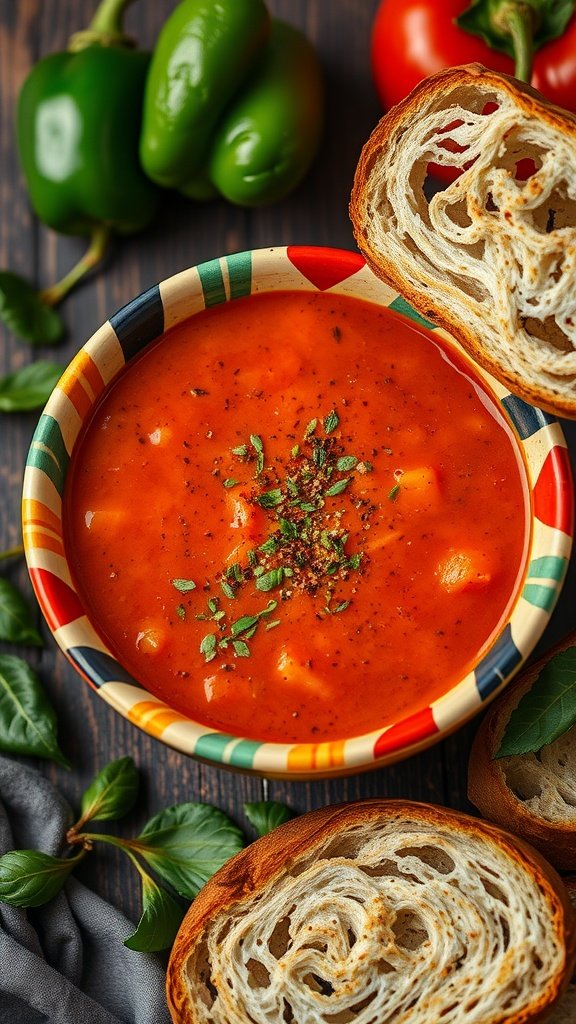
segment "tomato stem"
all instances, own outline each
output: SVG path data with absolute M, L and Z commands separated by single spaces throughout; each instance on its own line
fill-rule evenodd
M 57 306 L 64 298 L 81 279 L 86 274 L 101 262 L 105 254 L 110 238 L 110 230 L 103 225 L 99 225 L 93 230 L 88 248 L 80 260 L 59 282 L 40 292 L 40 298 L 47 306 Z
M 534 9 L 528 4 L 509 3 L 503 8 L 498 19 L 500 29 L 510 37 L 514 54 L 515 64 L 515 76 L 518 80 L 529 83 L 532 76 L 532 68 L 534 52 Z

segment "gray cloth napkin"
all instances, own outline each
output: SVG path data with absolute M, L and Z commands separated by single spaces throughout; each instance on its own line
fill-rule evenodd
M 161 957 L 133 952 L 123 945 L 123 939 L 133 931 L 133 926 L 121 913 L 75 879 L 70 877 L 61 893 L 50 904 L 29 912 L 0 903 L 0 1024 L 169 1024 L 164 993 L 165 970 Z M 73 819 L 68 804 L 48 781 L 36 770 L 0 756 L 0 855 L 12 849 L 37 849 L 53 855 L 60 855 L 63 834 Z

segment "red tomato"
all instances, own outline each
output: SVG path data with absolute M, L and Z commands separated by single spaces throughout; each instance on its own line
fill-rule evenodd
M 514 63 L 507 55 L 493 50 L 479 37 L 459 28 L 453 20 L 469 6 L 469 0 L 382 0 L 375 18 L 372 36 L 372 64 L 375 83 L 382 104 L 386 110 L 402 99 L 424 78 L 449 66 L 477 61 L 495 70 L 514 75 Z M 542 47 L 535 55 L 532 84 L 552 102 L 576 112 L 576 17 L 572 17 L 564 35 Z

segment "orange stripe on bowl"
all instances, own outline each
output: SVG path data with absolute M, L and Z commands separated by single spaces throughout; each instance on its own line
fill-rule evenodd
M 344 761 L 344 752 L 345 740 L 315 744 L 300 744 L 294 747 L 289 751 L 287 761 L 287 770 L 291 772 L 300 772 L 312 769 L 322 770 L 343 765 Z
M 92 394 L 94 400 L 103 392 L 105 386 L 105 382 L 97 365 L 88 353 L 82 351 L 78 357 L 85 380 Z
M 65 555 L 63 543 L 61 539 L 48 532 L 24 527 L 23 534 L 23 538 L 26 551 L 29 551 L 34 548 L 53 552 L 64 557 Z
M 78 413 L 83 419 L 88 413 L 94 401 L 102 391 L 104 387 L 104 382 L 96 365 L 87 353 L 81 352 L 63 374 L 59 384 L 60 389 L 64 391 Z
M 61 534 L 62 527 L 60 517 L 44 504 L 35 499 L 24 499 L 22 505 L 22 515 L 24 529 L 28 526 L 38 526 L 53 530 L 58 534 Z
M 178 722 L 185 722 L 189 720 L 185 716 L 153 701 L 140 701 L 127 711 L 128 719 L 154 737 L 159 738 L 167 727 Z

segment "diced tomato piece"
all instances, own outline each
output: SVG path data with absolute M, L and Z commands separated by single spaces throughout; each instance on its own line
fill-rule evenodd
M 455 594 L 484 587 L 489 584 L 493 577 L 493 572 L 488 558 L 483 552 L 476 550 L 457 550 L 451 549 L 446 558 L 438 565 L 437 574 L 440 584 L 448 593 Z
M 230 511 L 231 518 L 230 527 L 239 531 L 238 542 L 225 560 L 230 564 L 244 561 L 248 558 L 248 552 L 263 543 L 269 531 L 269 522 L 264 511 L 258 505 L 249 503 L 240 495 L 234 495 L 228 491 L 226 498 Z
M 399 488 L 395 499 L 403 510 L 408 509 L 422 510 L 440 507 L 442 494 L 439 474 L 435 468 L 430 466 L 423 466 L 404 471 L 396 477 Z
M 162 652 L 167 640 L 166 631 L 164 624 L 160 622 L 154 622 L 149 620 L 141 623 L 135 642 L 136 646 L 140 652 L 149 655 L 157 655 Z

